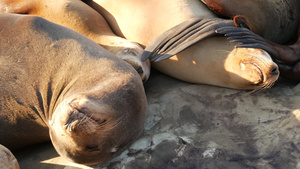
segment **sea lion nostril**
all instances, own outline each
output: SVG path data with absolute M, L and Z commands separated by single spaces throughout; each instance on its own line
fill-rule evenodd
M 142 67 L 139 67 L 137 70 L 138 73 L 141 74 L 144 72 Z
M 86 150 L 90 152 L 97 151 L 100 149 L 96 146 L 86 146 Z
M 279 70 L 277 66 L 276 68 L 272 69 L 270 73 L 270 74 L 275 75 L 279 74 Z

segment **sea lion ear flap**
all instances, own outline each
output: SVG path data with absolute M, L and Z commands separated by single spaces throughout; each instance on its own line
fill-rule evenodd
M 246 28 L 250 30 L 249 25 L 248 27 L 249 24 L 247 20 L 244 16 L 240 15 L 236 15 L 233 19 L 235 26 L 238 27 Z

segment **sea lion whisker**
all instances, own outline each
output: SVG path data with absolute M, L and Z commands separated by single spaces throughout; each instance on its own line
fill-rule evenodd
M 266 85 L 261 85 L 259 86 L 249 93 L 251 93 L 252 94 L 260 92 L 266 89 L 265 88 L 264 86 Z
M 103 123 L 101 123 L 97 125 L 96 130 L 99 131 L 108 131 L 106 130 L 107 129 L 103 130 L 104 126 L 101 124 L 105 124 Z M 114 119 L 112 118 L 108 118 L 110 119 L 104 120 L 106 124 L 107 123 L 110 123 L 111 119 Z M 109 133 L 104 133 L 107 134 Z M 108 130 L 109 130 L 109 129 L 108 128 Z M 102 134 L 103 134 L 103 133 L 102 132 Z
M 92 119 L 93 114 L 90 116 L 89 117 L 86 113 L 85 115 L 80 121 L 78 124 L 79 125 L 86 122 L 87 121 L 91 119 Z
M 275 82 L 276 81 L 268 83 L 267 87 L 266 85 L 265 88 L 266 89 L 268 89 L 274 86 Z
M 258 87 L 251 91 L 250 90 L 250 94 L 252 94 L 260 92 L 262 89 L 262 88 L 263 87 L 259 86 Z
M 262 85 L 257 86 L 257 88 L 256 88 L 252 91 L 250 92 L 251 94 L 259 92 L 270 88 L 275 84 L 275 80 L 274 82 L 269 80 L 269 81 L 264 82 Z
M 111 128 L 112 129 L 118 126 L 122 120 L 123 116 L 123 115 L 119 118 L 118 118 L 116 122 Z
M 108 129 L 104 130 L 107 131 L 105 130 L 110 130 L 118 126 L 122 121 L 124 115 L 123 115 L 117 119 L 115 124 Z
M 274 81 L 268 80 L 270 81 L 267 81 L 263 87 L 263 90 L 271 88 L 275 83 L 275 81 Z
M 105 119 L 101 121 L 101 124 L 104 124 L 104 121 L 105 123 L 110 123 L 110 122 L 113 118 L 110 117 L 109 119 Z M 100 124 L 100 123 L 99 123 Z M 101 125 L 100 125 L 101 126 Z
M 266 89 L 268 89 L 274 86 L 276 81 L 272 81 L 270 80 L 268 81 L 267 81 L 265 86 L 263 87 Z
M 249 93 L 251 93 L 251 94 L 259 92 L 270 88 L 273 87 L 274 83 L 275 85 L 275 81 L 268 81 L 266 82 L 262 85 L 259 86 Z
M 259 58 L 255 55 L 250 53 L 247 53 L 243 51 L 241 51 L 241 53 L 246 55 L 254 57 L 258 59 L 259 60 L 264 62 L 265 61 L 261 58 Z
M 231 51 L 227 50 L 218 50 L 216 51 L 227 53 L 229 54 Z

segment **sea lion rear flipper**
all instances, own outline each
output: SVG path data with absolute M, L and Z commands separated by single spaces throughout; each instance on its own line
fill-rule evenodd
M 164 60 L 169 58 L 194 44 L 207 38 L 216 35 L 215 29 L 228 26 L 234 27 L 233 21 L 216 18 L 214 19 L 207 19 L 193 18 L 180 24 L 170 29 L 164 33 L 159 36 L 154 40 L 146 47 L 142 56 L 142 60 L 144 61 L 151 58 L 151 61 L 156 61 L 156 62 Z

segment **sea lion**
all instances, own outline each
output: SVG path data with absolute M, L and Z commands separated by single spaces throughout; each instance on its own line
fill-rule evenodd
M 275 0 L 263 0 L 265 1 L 255 0 L 244 1 L 236 0 L 200 0 L 204 3 L 213 11 L 217 13 L 221 17 L 233 18 L 237 16 L 246 23 L 247 27 L 252 31 L 265 38 L 273 42 L 280 44 L 285 44 L 289 42 L 295 41 L 297 36 L 297 27 L 300 20 L 300 0 L 287 0 L 283 1 Z
M 289 79 L 300 81 L 300 1 L 298 0 L 275 1 L 271 0 L 260 1 L 256 0 L 247 1 L 229 0 L 202 0 L 212 11 L 216 12 L 219 16 L 224 17 L 233 18 L 237 26 L 245 27 L 264 38 L 251 35 L 246 37 L 244 33 L 240 35 L 243 39 L 248 38 L 254 39 L 255 36 L 255 40 L 264 41 L 265 45 L 273 51 L 268 51 L 279 66 L 281 75 Z
M 213 36 L 195 44 L 170 58 L 160 62 L 152 62 L 153 66 L 160 71 L 176 78 L 186 81 L 196 83 L 202 83 L 240 89 L 252 89 L 264 86 L 271 86 L 278 77 L 278 72 L 277 65 L 271 59 L 268 53 L 261 49 L 237 48 L 233 47 L 239 43 L 232 43 L 223 36 Z M 135 41 L 147 47 L 156 38 L 171 29 L 176 30 L 175 26 L 179 25 L 192 18 L 205 18 L 209 19 L 218 18 L 215 14 L 208 9 L 204 4 L 197 0 L 166 0 L 162 1 L 158 0 L 149 0 L 141 2 L 134 0 L 116 0 L 112 1 L 108 0 L 86 0 L 85 2 L 104 16 L 113 29 L 118 35 L 123 36 L 130 40 Z M 183 28 L 188 27 L 187 25 L 182 25 Z M 179 39 L 175 37 L 174 41 Z M 152 44 L 155 46 L 160 44 Z M 168 36 L 168 33 L 164 35 Z
M 134 67 L 139 73 L 141 77 L 144 82 L 149 78 L 150 72 L 150 61 L 141 62 L 141 57 L 143 49 L 140 45 L 136 43 L 115 35 L 106 21 L 100 14 L 84 3 L 80 1 L 76 0 L 61 0 L 57 1 L 47 0 L 5 0 L 0 3 L 0 12 L 6 13 L 10 13 L 27 14 L 40 16 L 52 22 L 65 26 L 74 30 L 86 36 L 94 41 L 112 53 L 116 56 L 126 61 Z
M 292 45 L 283 45 L 277 44 L 267 40 L 245 28 L 237 29 L 231 27 L 227 27 L 222 29 L 216 30 L 219 33 L 225 34 L 225 36 L 228 36 L 231 41 L 239 42 L 243 43 L 235 47 L 249 48 L 258 47 L 262 48 L 268 52 L 272 57 L 278 65 L 282 76 L 294 81 L 300 82 L 300 34 L 298 40 Z M 300 32 L 300 24 L 299 26 L 299 34 Z
M 5 147 L 0 144 L 0 168 L 3 169 L 20 169 L 19 165 L 17 160 L 10 150 L 9 150 Z
M 93 41 L 75 31 L 48 21 L 38 16 L 13 14 L 0 14 L 0 21 L 0 93 L 0 143 L 12 150 L 18 148 L 37 143 L 51 140 L 55 148 L 60 155 L 74 162 L 84 164 L 93 164 L 107 161 L 117 154 L 140 134 L 143 129 L 145 120 L 147 103 L 143 84 L 137 72 L 128 64 L 113 55 Z

